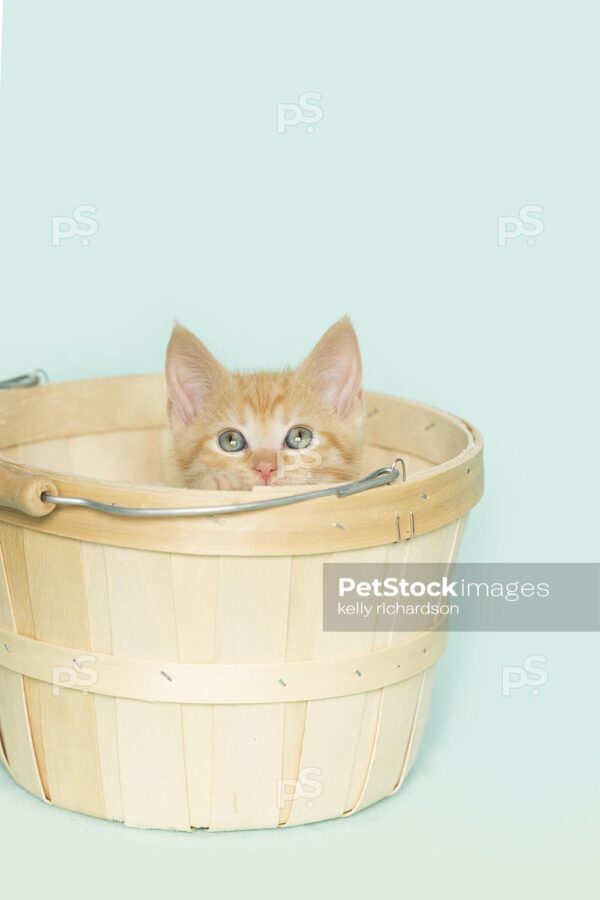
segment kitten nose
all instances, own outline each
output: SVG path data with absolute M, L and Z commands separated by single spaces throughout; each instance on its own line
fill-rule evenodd
M 276 470 L 276 464 L 272 461 L 259 461 L 254 467 L 255 471 L 257 471 L 265 485 L 269 484 Z

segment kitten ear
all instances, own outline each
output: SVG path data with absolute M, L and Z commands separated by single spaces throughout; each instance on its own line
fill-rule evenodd
M 202 342 L 191 331 L 178 324 L 174 328 L 167 348 L 166 359 L 166 375 L 169 419 L 172 425 L 179 423 L 187 426 L 201 411 L 209 394 L 219 380 L 228 376 L 227 371 L 213 356 Z
M 348 317 L 344 317 L 330 327 L 298 369 L 300 375 L 314 383 L 325 400 L 337 413 L 341 419 L 347 418 L 361 399 L 362 381 L 362 368 L 360 350 L 356 334 Z

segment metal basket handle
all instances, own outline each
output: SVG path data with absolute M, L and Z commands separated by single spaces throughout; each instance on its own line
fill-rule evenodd
M 201 507 L 150 508 L 134 507 L 124 507 L 79 497 L 67 497 L 46 491 L 41 494 L 42 502 L 57 506 L 87 508 L 114 516 L 140 518 L 209 517 L 217 517 L 239 513 L 256 511 L 291 505 L 310 500 L 331 496 L 344 497 L 377 487 L 388 485 L 400 477 L 406 480 L 406 467 L 403 459 L 397 458 L 391 466 L 378 468 L 363 478 L 336 486 L 294 495 L 244 503 Z M 0 495 L 0 506 L 3 501 Z

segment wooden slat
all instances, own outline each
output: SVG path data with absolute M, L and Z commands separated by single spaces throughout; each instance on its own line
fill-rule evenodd
M 68 441 L 64 439 L 56 439 L 52 440 L 46 440 L 20 446 L 19 451 L 19 457 L 21 462 L 27 465 L 68 473 L 73 471 L 70 458 Z
M 413 454 L 408 451 L 398 447 L 391 450 L 386 447 L 381 447 L 375 444 L 366 444 L 364 447 L 360 471 L 366 473 L 373 471 L 378 468 L 389 466 L 398 456 L 403 458 L 406 468 L 407 474 L 411 476 L 430 467 L 430 463 L 423 458 Z
M 461 453 L 465 447 L 465 432 L 456 427 L 456 418 L 440 410 L 418 403 L 402 399 L 399 403 L 397 398 L 377 393 L 367 392 L 365 397 L 368 415 L 365 424 L 365 436 L 366 440 L 379 446 L 392 449 L 401 448 L 427 460 L 433 465 L 439 464 Z
M 392 792 L 399 790 L 415 762 L 418 754 L 429 715 L 436 670 L 436 666 L 432 666 L 420 676 L 420 694 L 414 719 L 412 732 L 409 739 L 409 744 L 402 768 Z
M 21 679 L 21 696 L 19 696 L 18 682 L 13 679 L 21 677 L 16 674 L 8 678 L 10 698 L 6 700 L 13 712 L 13 721 L 16 734 L 13 740 L 9 735 L 10 725 L 5 723 L 7 745 L 12 748 L 12 771 L 16 780 L 22 777 L 24 786 L 33 793 L 46 799 L 50 799 L 41 729 L 41 717 L 39 697 L 40 682 L 25 677 Z M 0 545 L 3 557 L 2 574 L 2 593 L 3 623 L 7 630 L 34 637 L 35 633 L 24 550 L 23 529 L 0 523 Z M 19 775 L 15 773 L 22 764 L 23 770 Z
M 402 767 L 392 791 L 394 793 L 399 790 L 415 762 L 422 740 L 429 714 L 435 677 L 436 667 L 434 664 L 422 674 L 419 695 L 411 734 Z M 439 554 L 441 561 L 451 564 L 457 559 L 469 516 L 465 515 L 457 522 L 447 526 L 448 542 L 432 552 Z
M 122 822 L 124 817 L 122 799 L 119 760 L 116 699 L 106 695 L 95 695 L 95 709 L 98 747 L 105 811 L 108 818 Z M 93 651 L 109 654 L 113 652 L 109 602 L 104 555 L 104 547 L 97 545 L 84 543 L 81 548 L 84 567 L 89 618 L 90 642 Z
M 302 747 L 297 776 L 299 786 L 286 823 L 292 825 L 341 815 L 344 811 L 356 763 L 356 755 L 359 747 L 367 694 L 361 693 L 348 697 L 342 697 L 308 702 Z M 323 632 L 321 621 L 314 642 L 313 659 L 344 659 L 370 652 L 376 636 L 371 632 Z M 305 601 L 322 611 L 323 577 L 323 566 L 325 562 L 339 563 L 350 560 L 349 554 L 341 554 L 312 558 L 316 571 L 311 592 Z M 365 563 L 385 563 L 388 558 L 388 546 L 352 552 L 352 562 Z M 319 796 L 306 789 L 304 782 L 311 779 L 318 784 Z M 356 683 L 360 685 L 363 674 L 359 674 L 355 673 Z M 320 584 L 315 583 L 320 577 Z
M 354 764 L 350 780 L 348 793 L 344 808 L 344 814 L 350 813 L 358 802 L 364 788 L 369 770 L 376 741 L 384 694 L 384 690 L 380 689 L 366 693 L 361 725 L 357 740 Z M 402 566 L 404 571 L 411 548 L 410 542 L 398 542 L 387 547 L 386 563 Z M 375 651 L 389 647 L 394 643 L 401 643 L 410 637 L 410 632 L 403 636 L 387 631 L 378 631 L 373 634 L 371 649 Z
M 95 706 L 94 698 L 79 691 L 56 690 L 54 685 L 40 683 L 37 688 L 45 766 L 50 797 L 57 805 L 99 816 L 105 816 L 97 741 Z M 87 606 L 87 599 L 80 543 L 25 530 L 23 537 L 23 549 L 26 562 L 30 600 L 36 639 L 57 644 L 66 641 L 83 650 L 91 650 Z
M 287 821 L 287 826 L 340 816 L 344 809 L 354 762 L 357 742 L 364 709 L 365 693 L 346 697 L 324 700 L 310 701 L 308 706 L 302 752 L 298 774 L 299 789 Z M 318 794 L 306 790 L 304 784 L 312 779 L 319 785 Z
M 179 704 L 171 703 L 156 705 L 139 701 L 117 699 L 116 704 L 119 753 L 119 766 L 124 819 L 127 824 L 150 828 L 156 827 L 186 830 L 190 828 L 181 710 Z M 177 659 L 178 650 L 170 556 L 115 548 L 104 548 L 113 650 L 114 655 L 146 659 Z
M 46 799 L 36 760 L 29 723 L 23 680 L 21 676 L 0 667 L 0 730 L 4 752 L 11 763 L 7 765 L 15 781 L 39 798 Z
M 172 567 L 179 662 L 213 663 L 215 658 L 218 576 L 218 562 L 216 558 L 172 555 Z M 210 704 L 186 704 L 181 709 L 185 756 L 189 810 L 191 825 L 195 828 L 208 828 L 210 821 L 213 754 L 213 710 Z
M 166 455 L 164 446 L 165 434 L 164 429 L 140 429 L 106 433 L 99 435 L 83 435 L 69 438 L 69 452 L 71 463 L 69 471 L 84 476 L 135 484 L 164 484 L 166 479 Z
M 357 808 L 361 809 L 380 799 L 393 790 L 402 761 L 406 752 L 411 733 L 420 690 L 422 674 L 407 681 L 384 688 L 378 725 L 376 743 L 365 786 L 358 803 Z
M 210 829 L 273 827 L 279 823 L 278 788 L 282 773 L 284 717 L 283 703 L 219 706 L 214 709 L 213 773 Z M 216 662 L 276 662 L 285 660 L 291 565 L 289 558 L 267 559 L 220 559 L 216 652 Z M 282 684 L 282 699 L 286 689 Z
M 407 758 L 419 711 L 425 672 L 406 681 L 384 688 L 379 708 L 376 736 L 363 788 L 359 795 L 349 805 L 347 812 L 351 813 L 367 806 L 394 790 L 398 785 Z M 412 540 L 408 545 L 406 564 L 423 563 L 449 563 L 456 557 L 463 528 L 461 522 L 455 522 L 443 528 Z M 405 642 L 411 637 L 411 633 L 398 631 L 390 634 L 389 645 L 394 646 Z
M 24 547 L 24 529 L 17 527 L 0 523 L 0 545 L 2 549 L 5 582 L 7 586 L 5 596 L 9 598 L 12 610 L 11 617 L 6 618 L 8 623 L 13 616 L 17 633 L 31 637 L 35 637 L 35 627 L 33 617 Z M 7 624 L 9 630 L 11 625 Z
M 322 626 L 322 607 L 317 600 L 322 594 L 322 568 L 319 557 L 294 557 L 291 561 L 286 650 L 286 661 L 300 661 L 313 659 L 317 638 Z M 284 733 L 282 771 L 282 779 L 278 790 L 279 824 L 285 824 L 288 820 L 297 783 L 304 737 L 307 708 L 307 701 L 284 704 Z
M 128 376 L 53 383 L 26 390 L 5 391 L 0 398 L 0 423 L 3 445 L 10 446 L 81 435 L 150 427 L 160 428 L 165 426 L 166 394 L 163 376 Z
M 19 784 L 40 798 L 45 799 L 44 792 L 37 765 L 29 723 L 23 680 L 22 676 L 0 667 L 0 744 L 4 763 Z M 8 631 L 17 632 L 11 600 L 2 547 L 0 542 L 0 627 Z M 0 646 L 0 665 L 6 648 Z
M 1 718 L 0 716 L 0 762 L 9 773 L 10 769 L 6 753 L 4 739 L 2 731 Z M 0 681 L 1 679 L 1 673 L 0 671 Z M 0 686 L 0 692 L 2 689 Z M 8 704 L 5 705 L 8 706 Z

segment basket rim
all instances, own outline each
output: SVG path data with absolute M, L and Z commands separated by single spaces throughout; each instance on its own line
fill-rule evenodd
M 35 520 L 14 511 L 0 507 L 0 520 L 53 534 L 111 545 L 205 555 L 298 555 L 360 548 L 390 543 L 432 531 L 465 515 L 479 500 L 483 491 L 483 440 L 478 430 L 467 421 L 447 411 L 412 400 L 378 392 L 366 392 L 367 402 L 412 410 L 419 417 L 430 417 L 465 441 L 462 450 L 451 458 L 385 487 L 343 498 L 327 497 L 302 504 L 302 512 L 290 514 L 289 507 L 244 513 L 215 524 L 215 519 L 162 522 L 120 521 L 86 509 L 58 508 L 44 518 Z M 125 389 L 141 397 L 140 410 L 134 410 L 133 421 L 111 420 L 112 409 L 91 410 L 97 419 L 90 430 L 82 427 L 80 421 L 53 434 L 43 429 L 31 442 L 85 434 L 163 428 L 167 423 L 152 408 L 150 424 L 139 418 L 157 402 L 151 400 L 164 383 L 162 374 L 114 376 L 53 383 L 24 391 L 0 393 L 0 418 L 10 431 L 10 416 L 39 419 L 39 408 L 48 401 L 55 409 L 81 392 L 84 398 L 107 395 Z M 121 505 L 155 507 L 213 505 L 248 502 L 250 491 L 213 491 L 157 485 L 141 485 L 65 473 L 13 461 L 2 452 L 17 443 L 29 443 L 21 439 L 0 449 L 0 463 L 17 472 L 52 479 L 61 494 L 85 496 L 90 499 Z M 306 492 L 306 485 L 255 488 L 251 493 L 252 500 Z M 390 465 L 398 451 L 390 450 Z

